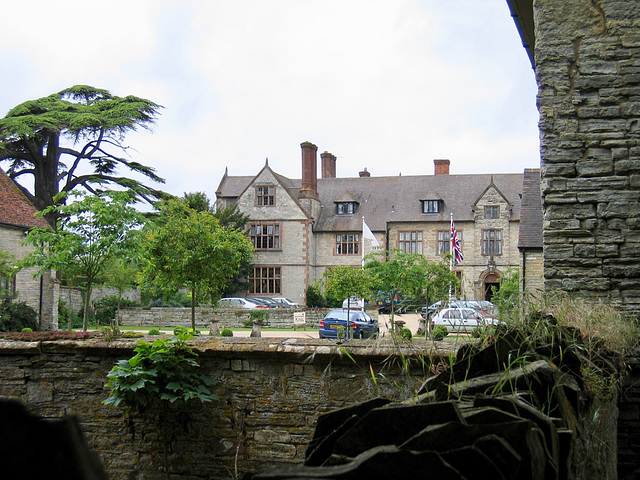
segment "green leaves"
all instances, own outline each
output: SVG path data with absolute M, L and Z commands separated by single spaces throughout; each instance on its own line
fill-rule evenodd
M 13 108 L 0 122 L 0 159 L 12 162 L 7 171 L 11 177 L 18 181 L 27 178 L 34 181 L 35 186 L 32 192 L 24 186 L 20 188 L 40 210 L 54 204 L 53 198 L 60 191 L 70 191 L 78 187 L 94 192 L 103 184 L 119 185 L 129 189 L 141 198 L 150 201 L 162 198 L 165 194 L 144 185 L 137 180 L 116 175 L 116 167 L 124 167 L 133 172 L 139 173 L 154 181 L 164 183 L 163 179 L 156 175 L 154 169 L 128 160 L 126 153 L 127 147 L 122 143 L 125 135 L 140 128 L 149 129 L 154 123 L 161 106 L 145 99 L 133 96 L 117 97 L 104 90 L 85 85 L 77 85 L 43 98 L 27 101 Z M 84 167 L 94 167 L 93 173 L 78 174 Z M 85 145 L 75 150 L 80 141 L 86 141 Z
M 116 407 L 144 408 L 158 399 L 174 404 L 182 404 L 195 399 L 203 403 L 220 399 L 211 389 L 217 382 L 199 371 L 200 366 L 195 359 L 197 355 L 182 338 L 173 337 L 159 339 L 150 344 L 144 341 L 138 342 L 134 355 L 130 360 L 119 360 L 108 375 L 107 387 L 111 389 L 110 396 L 102 403 Z
M 143 273 L 146 280 L 150 285 L 172 291 L 184 287 L 191 288 L 193 297 L 199 292 L 208 292 L 216 302 L 229 281 L 234 278 L 243 263 L 251 260 L 253 248 L 246 236 L 239 231 L 222 227 L 217 219 L 209 211 L 196 211 L 188 207 L 185 202 L 173 199 L 163 203 L 159 208 L 163 223 L 148 230 L 144 240 L 145 257 L 148 261 Z M 192 312 L 192 330 L 195 328 Z

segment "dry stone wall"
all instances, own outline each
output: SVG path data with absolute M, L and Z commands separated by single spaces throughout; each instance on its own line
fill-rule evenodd
M 572 292 L 611 301 L 634 313 L 640 310 L 640 160 L 640 4 L 634 1 L 604 0 L 535 0 L 534 5 L 535 27 L 535 66 L 538 79 L 542 164 L 542 182 L 544 217 L 544 250 L 545 288 Z
M 174 478 L 197 479 L 230 478 L 268 463 L 289 464 L 301 462 L 319 415 L 337 408 L 379 396 L 395 399 L 407 398 L 401 387 L 416 388 L 425 373 L 420 367 L 407 376 L 394 366 L 401 364 L 398 350 L 366 341 L 354 341 L 344 347 L 355 360 L 350 359 L 332 342 L 324 340 L 245 338 L 217 339 L 201 338 L 193 342 L 205 371 L 218 381 L 215 391 L 221 401 L 208 405 L 193 404 L 177 424 L 169 421 L 170 416 L 154 411 L 146 411 L 143 417 L 133 415 L 126 421 L 116 409 L 101 404 L 109 395 L 105 387 L 106 375 L 119 359 L 133 355 L 134 341 L 107 342 L 102 341 L 0 342 L 0 397 L 11 397 L 23 401 L 32 413 L 49 418 L 72 414 L 78 417 L 90 448 L 98 452 L 110 478 L 135 480 L 164 478 L 161 427 L 171 428 L 171 444 L 168 456 Z M 387 379 L 372 383 L 370 370 L 383 373 Z M 417 353 L 404 350 L 405 358 L 413 358 Z M 446 358 L 447 349 L 440 349 L 439 354 Z
M 152 307 L 150 308 L 121 308 L 118 313 L 118 320 L 121 325 L 152 327 L 175 327 L 180 326 L 191 327 L 191 308 L 174 308 Z M 217 320 L 219 328 L 240 328 L 251 321 L 249 310 L 217 309 L 198 307 L 196 311 L 196 328 L 201 329 L 209 329 L 211 325 L 211 319 Z M 305 315 L 305 323 L 308 328 L 317 328 L 320 321 L 329 310 L 325 309 L 269 309 L 268 326 L 274 328 L 292 328 L 294 324 L 294 313 L 303 311 Z M 373 318 L 377 318 L 377 311 L 373 310 L 368 312 Z

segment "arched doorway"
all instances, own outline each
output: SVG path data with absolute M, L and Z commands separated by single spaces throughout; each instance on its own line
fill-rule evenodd
M 500 287 L 500 283 L 499 281 L 500 275 L 497 273 L 494 272 L 485 274 L 483 281 L 484 300 L 491 301 L 494 293 L 494 291 L 498 291 Z

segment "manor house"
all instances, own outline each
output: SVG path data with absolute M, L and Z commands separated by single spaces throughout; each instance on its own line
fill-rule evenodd
M 318 178 L 317 146 L 306 141 L 302 145 L 302 179 L 290 179 L 272 170 L 267 162 L 255 176 L 232 176 L 225 173 L 216 191 L 216 203 L 219 208 L 235 204 L 249 217 L 248 230 L 255 249 L 253 273 L 250 277 L 250 296 L 284 296 L 304 305 L 306 289 L 322 276 L 323 270 L 339 265 L 360 266 L 365 255 L 372 252 L 375 242 L 383 249 L 398 248 L 406 252 L 419 253 L 433 261 L 440 261 L 450 248 L 451 214 L 460 239 L 464 260 L 454 268 L 462 284 L 458 297 L 469 299 L 488 299 L 509 267 L 521 270 L 525 290 L 536 290 L 542 287 L 542 232 L 539 169 L 527 169 L 524 173 L 449 175 L 450 160 L 434 160 L 434 171 L 432 175 L 376 177 L 365 169 L 356 177 L 336 178 L 336 156 L 327 152 L 320 154 L 322 177 Z M 373 242 L 363 236 L 364 223 L 376 237 Z M 523 226 L 523 218 L 529 221 Z

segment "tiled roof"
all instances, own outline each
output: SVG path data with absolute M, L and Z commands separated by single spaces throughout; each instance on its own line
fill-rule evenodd
M 542 204 L 540 186 L 540 169 L 525 169 L 524 176 L 523 189 L 522 208 L 518 247 L 521 248 L 543 248 L 543 225 Z
M 35 226 L 44 227 L 50 226 L 43 218 L 35 217 L 37 210 L 13 181 L 1 168 L 0 170 L 0 224 L 8 225 L 25 228 L 31 228 Z
M 322 212 L 315 222 L 314 231 L 350 231 L 362 229 L 362 216 L 372 231 L 386 231 L 386 222 L 448 222 L 453 212 L 455 222 L 470 221 L 474 220 L 472 206 L 492 182 L 495 186 L 513 206 L 512 219 L 516 220 L 520 218 L 520 209 L 523 184 L 523 174 L 471 174 L 467 175 L 435 175 L 380 177 L 318 178 L 317 183 Z M 225 177 L 221 182 L 217 194 L 221 197 L 236 197 L 251 181 L 255 177 Z M 358 207 L 355 215 L 335 215 L 335 202 L 342 201 L 348 196 L 358 202 Z M 420 199 L 442 199 L 441 214 L 422 214 Z M 293 180 L 279 176 L 282 183 L 297 200 L 302 180 Z

